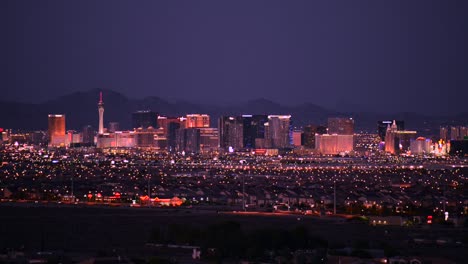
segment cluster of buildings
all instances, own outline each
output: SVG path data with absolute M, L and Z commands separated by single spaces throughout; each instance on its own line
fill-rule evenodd
M 380 151 L 396 155 L 404 154 L 417 155 L 445 155 L 449 153 L 458 154 L 468 153 L 468 128 L 464 126 L 440 127 L 440 138 L 430 138 L 418 137 L 417 132 L 406 130 L 404 120 L 393 120 L 377 121 L 377 134 L 355 133 L 355 119 L 347 117 L 330 117 L 326 125 L 307 125 L 299 129 L 292 126 L 291 115 L 254 115 L 220 116 L 217 127 L 212 127 L 209 114 L 189 114 L 179 117 L 168 117 L 149 110 L 132 112 L 132 130 L 121 130 L 118 122 L 109 122 L 107 128 L 104 125 L 104 104 L 101 92 L 98 104 L 99 123 L 97 134 L 91 126 L 84 127 L 82 131 L 66 130 L 66 117 L 62 114 L 49 114 L 47 133 L 39 131 L 25 134 L 9 135 L 9 131 L 1 131 L 3 141 L 10 136 L 10 141 L 38 143 L 46 141 L 49 147 L 66 147 L 95 146 L 100 149 L 121 148 L 149 148 L 162 151 L 186 153 L 229 152 L 243 151 L 275 155 L 289 151 L 293 151 L 298 154 L 345 155 L 352 153 L 367 154 Z

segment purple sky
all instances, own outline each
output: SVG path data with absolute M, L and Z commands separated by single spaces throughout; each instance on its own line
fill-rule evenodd
M 468 111 L 468 1 L 373 1 L 218 1 L 6 1 L 0 1 L 1 56 L 0 63 L 0 84 L 3 100 L 39 102 L 72 92 L 101 87 L 121 92 L 128 96 L 138 98 L 151 95 L 169 99 L 181 99 L 196 102 L 234 103 L 262 97 L 285 104 L 309 102 L 336 109 L 378 109 L 387 108 L 391 111 L 410 111 L 435 113 Z

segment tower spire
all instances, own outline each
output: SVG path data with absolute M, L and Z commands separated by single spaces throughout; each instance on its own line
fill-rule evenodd
M 103 123 L 104 123 L 103 117 L 104 113 L 104 104 L 102 98 L 102 92 L 101 90 L 99 97 L 98 107 L 99 119 L 99 129 L 98 133 L 101 134 L 105 133 L 104 132 L 104 127 Z

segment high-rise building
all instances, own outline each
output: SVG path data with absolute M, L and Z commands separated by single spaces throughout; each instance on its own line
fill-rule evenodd
M 395 133 L 397 132 L 397 128 L 396 121 L 393 121 L 391 125 L 388 124 L 387 127 L 385 138 L 385 151 L 393 154 L 397 154 L 396 153 L 399 148 L 396 143 L 395 140 Z
M 468 127 L 464 126 L 451 126 L 450 129 L 450 140 L 462 140 L 466 137 L 468 136 Z
M 302 142 L 303 135 L 303 131 L 301 130 L 296 130 L 292 132 L 292 134 L 293 146 L 298 147 L 303 145 Z
M 180 123 L 172 122 L 168 124 L 167 133 L 167 143 L 168 151 L 172 151 L 170 152 L 176 151 L 177 141 L 177 131 L 184 128 L 182 128 Z
M 114 133 L 108 133 L 98 134 L 96 144 L 97 148 L 130 148 L 135 147 L 135 136 L 136 132 L 132 131 L 118 131 Z
M 169 124 L 174 123 L 178 123 L 180 126 L 180 128 L 185 128 L 185 122 L 186 118 L 184 117 L 174 117 L 158 116 L 158 126 L 163 129 L 165 135 L 167 136 L 169 131 Z
M 200 151 L 200 129 L 196 128 L 186 128 L 184 129 L 178 129 L 177 131 L 176 144 L 176 150 L 180 152 L 185 151 L 183 152 L 194 153 L 199 153 Z
M 328 118 L 328 134 L 349 135 L 353 135 L 354 133 L 354 120 L 351 118 L 340 118 L 336 117 L 334 118 Z
M 254 149 L 257 147 L 255 143 L 257 139 L 263 139 L 265 136 L 265 123 L 268 122 L 268 115 L 242 115 L 241 117 L 243 121 L 243 148 L 248 149 Z
M 459 127 L 455 126 L 452 126 L 450 129 L 450 140 L 458 140 L 460 138 Z
M 271 142 L 271 148 L 291 148 L 292 144 L 291 117 L 290 115 L 268 115 L 268 130 L 264 139 Z
M 58 146 L 65 146 L 65 139 L 66 141 L 65 132 L 66 134 L 65 125 L 65 115 L 61 114 L 57 115 L 58 114 L 49 114 L 48 117 L 48 128 L 49 142 L 49 146 L 57 147 Z
M 428 154 L 431 152 L 431 147 L 432 143 L 431 139 L 427 139 L 423 137 L 419 137 L 415 140 L 413 140 L 410 142 L 410 146 L 411 154 L 415 155 L 419 155 Z
M 143 111 L 138 111 L 133 113 L 132 116 L 132 126 L 134 129 L 143 128 L 141 129 L 146 129 L 150 127 L 154 128 L 158 128 L 158 124 L 157 123 L 158 117 L 157 113 L 154 112 L 149 110 L 141 110 Z
M 199 153 L 200 151 L 200 130 L 196 128 L 188 128 L 183 130 L 185 130 L 185 151 L 188 152 L 195 153 Z
M 412 140 L 416 139 L 417 131 L 408 131 L 404 130 L 400 132 L 397 127 L 396 121 L 393 121 L 392 125 L 388 126 L 385 138 L 385 151 L 393 154 L 397 154 L 404 153 L 410 150 L 410 145 Z
M 136 129 L 135 132 L 135 145 L 136 147 L 147 148 L 155 147 L 155 140 L 154 140 L 156 132 L 154 128 L 152 127 L 151 127 L 144 129 L 140 127 L 141 128 Z
M 218 150 L 219 140 L 219 136 L 218 129 L 216 128 L 199 128 L 200 134 L 200 152 L 204 153 Z
M 93 128 L 89 125 L 87 126 L 85 126 L 82 131 L 82 142 L 85 144 L 94 144 L 94 138 L 95 132 Z
M 68 132 L 67 130 L 65 144 L 68 146 L 72 145 L 81 144 L 82 142 L 82 134 L 77 132 L 78 131 L 70 130 Z
M 100 98 L 98 104 L 99 122 L 99 128 L 98 132 L 99 134 L 103 134 L 104 132 L 104 105 L 103 101 L 102 92 L 100 92 Z
M 385 141 L 385 137 L 387 129 L 389 125 L 391 126 L 393 122 L 394 121 L 389 120 L 385 120 L 383 121 L 378 121 L 378 134 L 381 140 L 381 141 Z M 405 130 L 404 121 L 399 120 L 395 120 L 396 126 L 397 126 L 397 130 L 400 131 Z
M 244 147 L 243 142 L 244 142 L 243 137 L 244 130 L 243 129 L 243 121 L 242 117 L 222 116 L 219 120 L 219 145 L 221 149 L 227 150 L 231 148 L 235 150 L 242 149 Z
M 313 149 L 315 148 L 315 142 L 316 134 L 323 135 L 323 134 L 327 134 L 327 127 L 324 126 L 308 125 L 303 128 L 302 141 L 302 143 L 306 148 Z
M 206 128 L 210 127 L 210 116 L 206 114 L 189 114 L 187 115 L 186 116 L 186 128 Z

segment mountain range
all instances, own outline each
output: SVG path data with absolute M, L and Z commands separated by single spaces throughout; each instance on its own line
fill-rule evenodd
M 355 119 L 355 131 L 361 131 L 376 132 L 377 120 L 404 120 L 406 124 L 406 129 L 414 129 L 426 136 L 438 134 L 438 130 L 441 125 L 466 125 L 468 120 L 468 112 L 461 113 L 453 116 L 427 116 L 422 113 L 404 112 L 387 113 L 369 112 L 342 112 L 322 107 L 312 103 L 305 103 L 293 106 L 288 106 L 262 98 L 252 100 L 234 105 L 208 105 L 182 101 L 171 102 L 158 97 L 153 96 L 140 99 L 133 99 L 112 90 L 104 90 L 93 89 L 83 92 L 76 92 L 41 103 L 25 103 L 5 101 L 0 101 L 0 127 L 22 130 L 42 130 L 47 129 L 47 114 L 65 114 L 67 130 L 72 129 L 81 130 L 85 125 L 90 125 L 96 128 L 98 123 L 98 117 L 97 104 L 100 90 L 103 94 L 105 107 L 104 120 L 106 125 L 110 122 L 119 122 L 122 129 L 130 129 L 131 119 L 131 113 L 140 110 L 151 110 L 165 116 L 180 116 L 192 113 L 203 113 L 211 115 L 211 125 L 216 127 L 218 118 L 223 115 L 258 114 L 292 114 L 293 126 L 298 127 L 308 124 L 326 124 L 328 117 L 351 117 Z

